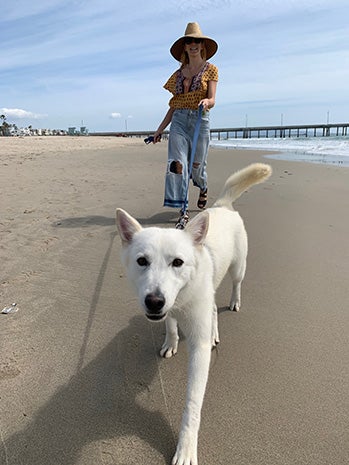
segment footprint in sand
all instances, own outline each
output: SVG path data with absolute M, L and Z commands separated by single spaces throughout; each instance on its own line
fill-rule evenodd
M 17 360 L 14 358 L 9 358 L 8 360 L 4 360 L 0 362 L 0 379 L 8 378 L 12 378 L 18 376 L 21 372 L 21 370 L 19 369 Z
M 4 279 L 0 284 L 5 287 L 11 285 L 18 283 L 28 282 L 33 276 L 36 276 L 40 274 L 40 272 L 37 272 L 33 270 L 28 270 L 30 271 L 23 271 L 21 272 L 17 275 L 13 277 L 7 278 L 9 279 Z
M 43 242 L 45 245 L 40 244 L 40 249 L 45 252 L 46 252 L 55 241 L 59 240 L 59 238 L 55 236 L 51 236 L 53 237 L 49 237 L 43 240 Z

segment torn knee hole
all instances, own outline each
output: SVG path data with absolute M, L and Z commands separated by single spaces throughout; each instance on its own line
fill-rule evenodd
M 194 162 L 193 164 L 193 168 L 194 168 L 196 169 L 200 167 L 200 163 Z
M 183 168 L 182 164 L 178 161 L 172 161 L 170 164 L 170 172 L 171 172 L 175 174 L 183 174 Z

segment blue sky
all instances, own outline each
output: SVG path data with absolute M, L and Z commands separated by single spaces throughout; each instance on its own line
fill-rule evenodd
M 202 0 L 198 2 L 183 0 L 128 0 L 123 2 L 112 0 L 44 0 L 18 0 L 2 3 L 0 20 L 1 40 L 0 69 L 0 112 L 6 114 L 8 121 L 22 127 L 30 124 L 34 127 L 65 129 L 70 126 L 80 126 L 82 122 L 92 131 L 155 130 L 166 112 L 170 94 L 161 87 L 178 65 L 168 51 L 172 43 L 183 35 L 187 22 L 198 21 L 204 33 L 219 43 L 219 51 L 210 61 L 218 66 L 220 77 L 217 91 L 216 106 L 211 113 L 211 128 L 262 125 L 294 124 L 305 124 L 349 121 L 349 0 L 234 0 Z

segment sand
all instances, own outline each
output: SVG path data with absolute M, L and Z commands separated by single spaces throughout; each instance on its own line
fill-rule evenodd
M 183 341 L 175 358 L 164 361 L 157 356 L 164 333 L 163 324 L 150 324 L 142 315 L 119 260 L 120 245 L 114 224 L 115 207 L 123 207 L 147 225 L 173 226 L 178 213 L 162 206 L 167 143 L 145 146 L 142 140 L 106 137 L 42 137 L 38 138 L 0 138 L 1 243 L 0 309 L 15 301 L 19 312 L 0 316 L 0 463 L 8 465 L 95 465 L 170 464 L 184 403 L 187 353 Z M 203 411 L 199 443 L 200 465 L 345 465 L 349 456 L 349 303 L 348 290 L 349 172 L 347 168 L 266 159 L 262 152 L 212 149 L 209 158 L 209 203 L 213 202 L 228 174 L 254 161 L 270 162 L 274 171 L 271 179 L 245 193 L 235 204 L 245 221 L 249 237 L 248 269 L 242 289 L 242 310 L 238 314 L 227 311 L 230 284 L 225 280 L 217 293 L 221 342 L 219 350 L 214 352 Z M 193 216 L 196 212 L 197 190 L 190 188 L 190 205 Z

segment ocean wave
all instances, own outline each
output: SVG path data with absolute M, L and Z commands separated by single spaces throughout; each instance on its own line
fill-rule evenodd
M 330 137 L 326 138 L 322 137 L 310 137 L 308 138 L 279 138 L 262 138 L 240 139 L 214 140 L 211 141 L 211 146 L 216 147 L 220 147 L 236 149 L 247 149 L 268 150 L 282 152 L 291 152 L 301 154 L 314 154 L 334 156 L 342 156 L 349 157 L 349 137 Z

